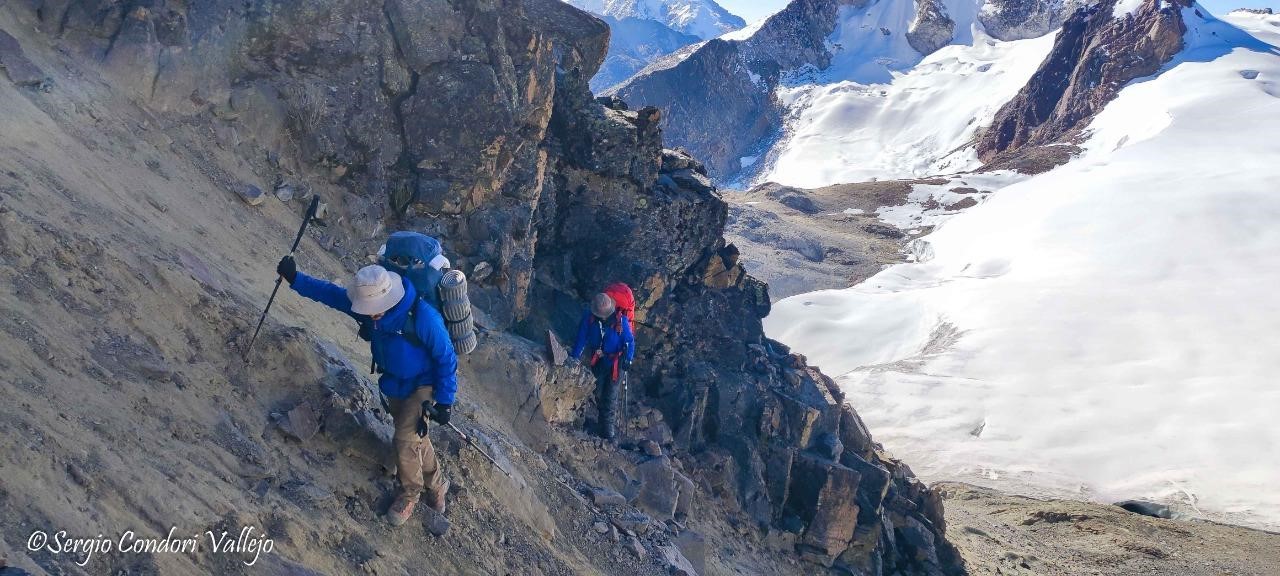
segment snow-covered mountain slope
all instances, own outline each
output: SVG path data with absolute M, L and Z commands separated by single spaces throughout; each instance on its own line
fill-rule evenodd
M 652 62 L 685 47 L 700 41 L 699 37 L 677 31 L 658 21 L 631 17 L 619 19 L 609 16 L 602 16 L 611 29 L 610 46 L 605 61 L 590 83 L 593 92 L 600 92 L 627 79 Z
M 627 79 L 656 60 L 696 43 L 742 29 L 747 24 L 741 18 L 730 13 L 713 0 L 565 0 L 570 4 L 593 13 L 605 20 L 611 31 L 610 46 L 606 60 L 591 82 L 592 91 L 601 92 Z
M 678 32 L 695 36 L 705 41 L 745 27 L 746 23 L 742 18 L 731 13 L 713 0 L 566 0 L 571 4 L 587 11 L 617 19 L 633 18 L 657 21 Z
M 1088 124 L 1083 155 L 1062 167 L 999 189 L 981 204 L 946 221 L 916 246 L 922 261 L 894 266 L 853 288 L 797 296 L 776 304 L 766 328 L 838 380 L 884 443 L 928 479 L 952 478 L 1098 500 L 1143 497 L 1172 501 L 1182 512 L 1273 528 L 1280 524 L 1280 430 L 1274 415 L 1280 403 L 1280 310 L 1274 293 L 1280 279 L 1280 64 L 1280 17 L 1234 13 L 1219 21 L 1195 4 L 1182 10 L 1185 48 L 1155 76 L 1133 81 Z
M 611 90 L 633 105 L 655 105 L 665 110 L 664 129 L 671 140 L 703 158 L 716 176 L 730 182 L 754 183 L 772 178 L 786 184 L 817 186 L 847 182 L 806 175 L 793 181 L 785 180 L 804 164 L 793 160 L 828 153 L 830 145 L 849 140 L 849 133 L 865 126 L 885 128 L 899 149 L 930 156 L 921 169 L 941 164 L 954 147 L 964 145 L 1005 100 L 1013 95 L 1043 57 L 1028 47 L 1003 46 L 1007 42 L 1043 36 L 1054 31 L 1079 3 L 1075 0 L 798 0 L 751 31 L 738 31 L 640 73 Z M 921 86 L 936 84 L 945 90 L 948 80 L 957 90 L 990 83 L 982 75 L 995 68 L 1003 93 L 987 93 L 960 103 L 949 96 L 920 94 Z M 962 109 L 944 112 L 953 117 L 971 113 L 966 130 L 949 130 L 922 143 L 937 106 L 962 105 Z M 901 78 L 922 66 L 920 72 L 939 73 L 950 78 L 916 76 L 895 88 Z M 892 177 L 924 176 L 864 168 L 862 172 Z M 798 148 L 779 169 L 773 165 L 794 146 Z M 881 111 L 898 119 L 880 118 Z M 725 131 L 722 125 L 740 127 Z M 840 177 L 838 170 L 826 176 Z
M 1007 42 L 996 41 L 979 30 L 970 45 L 951 45 L 937 51 L 886 83 L 863 83 L 853 80 L 803 82 L 777 88 L 778 99 L 791 111 L 782 136 L 756 170 L 746 170 L 745 180 L 774 182 L 809 188 L 881 178 L 918 177 L 973 169 L 980 166 L 971 144 L 976 132 L 990 123 L 996 111 L 1025 84 L 1054 43 L 1052 34 L 1040 38 Z M 869 74 L 890 74 L 882 68 Z

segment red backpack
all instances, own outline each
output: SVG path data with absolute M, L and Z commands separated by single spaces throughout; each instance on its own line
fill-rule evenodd
M 634 314 L 635 302 L 633 293 L 629 286 L 622 282 L 616 282 L 606 286 L 603 292 L 614 300 L 619 317 L 615 321 L 615 328 L 620 334 L 622 331 L 621 316 L 625 316 L 629 321 L 634 319 Z

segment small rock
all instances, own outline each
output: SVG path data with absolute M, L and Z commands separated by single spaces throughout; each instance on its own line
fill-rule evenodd
M 477 282 L 482 281 L 490 276 L 493 271 L 493 266 L 487 262 L 481 262 L 474 267 L 471 275 L 471 279 Z
M 291 183 L 283 182 L 275 188 L 275 196 L 282 202 L 289 202 L 294 199 L 296 192 L 295 188 Z
M 308 402 L 302 402 L 289 411 L 286 418 L 282 423 L 282 430 L 299 441 L 304 442 L 308 441 L 319 432 L 319 417 Z
M 68 474 L 75 483 L 87 489 L 93 489 L 93 482 L 91 477 L 82 469 L 74 463 L 68 463 L 66 466 L 66 470 Z
M 238 183 L 231 188 L 243 201 L 251 206 L 257 206 L 263 203 L 265 196 L 262 190 L 255 185 L 247 183 Z
M 820 206 L 809 197 L 799 193 L 791 193 L 782 196 L 779 200 L 780 204 L 806 214 L 816 214 L 822 211 Z
M 437 537 L 444 536 L 448 531 L 450 527 L 450 523 L 447 517 L 432 510 L 425 509 L 424 527 L 428 532 Z
M 649 529 L 650 519 L 648 515 L 638 512 L 630 512 L 620 517 L 612 518 L 611 522 L 621 530 L 637 533 L 644 533 Z
M 716 189 L 714 185 L 708 177 L 698 173 L 692 169 L 683 169 L 671 173 L 670 176 L 674 182 L 682 187 L 701 193 L 711 192 Z
M 647 552 L 645 548 L 638 538 L 634 536 L 629 536 L 625 546 L 628 551 L 638 559 L 643 559 Z
M 626 505 L 626 498 L 622 495 L 608 488 L 594 488 L 591 493 L 593 503 L 597 506 L 604 507 Z
M 627 111 L 629 106 L 619 97 L 615 95 L 598 97 L 596 101 L 607 108 L 619 111 Z
M 645 454 L 651 457 L 658 457 L 663 455 L 662 448 L 655 442 L 651 440 L 642 440 L 639 446 Z
M 318 203 L 316 211 L 314 215 L 314 219 L 319 220 L 323 220 L 327 217 L 328 204 L 322 201 Z
M 346 175 L 348 171 L 348 167 L 344 165 L 337 165 L 332 168 L 331 174 L 334 181 L 339 180 Z
M 675 576 L 698 576 L 698 573 L 692 564 L 681 552 L 677 547 L 668 545 L 657 547 L 657 553 L 666 565 L 669 573 Z
M 1259 71 L 1250 69 L 1248 70 L 1241 70 L 1240 75 L 1245 79 L 1252 80 L 1256 79 L 1259 75 Z
M 568 358 L 568 352 L 552 330 L 548 329 L 547 333 L 548 351 L 552 364 L 556 366 L 563 366 L 566 362 Z
M 1173 515 L 1172 511 L 1168 506 L 1152 502 L 1137 500 L 1125 500 L 1114 505 L 1133 513 L 1153 517 L 1167 519 L 1171 519 Z
M 903 232 L 895 227 L 877 222 L 864 226 L 862 230 L 874 235 L 890 239 L 900 239 L 906 237 Z
M 15 38 L 4 31 L 0 29 L 0 68 L 4 69 L 10 80 L 17 86 L 32 86 L 41 87 L 47 84 L 49 78 L 26 57 L 19 43 Z
M 593 528 L 595 532 L 602 535 L 608 533 L 610 529 L 609 525 L 602 521 L 598 521 L 593 524 Z

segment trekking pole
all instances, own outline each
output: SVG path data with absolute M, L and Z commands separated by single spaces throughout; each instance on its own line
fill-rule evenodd
M 446 425 L 457 434 L 470 446 L 478 452 L 509 478 L 515 479 L 504 467 L 484 450 L 468 435 L 451 422 Z M 435 413 L 435 408 L 428 402 L 424 402 L 422 417 L 422 423 L 419 429 L 419 435 L 422 436 L 427 424 Z
M 508 477 L 514 479 L 514 477 L 504 467 L 477 445 L 475 441 L 456 426 L 451 423 L 447 425 L 455 431 L 465 442 L 483 456 Z
M 246 365 L 250 363 L 250 357 L 253 345 L 273 303 L 281 284 L 283 278 L 277 275 L 274 288 L 267 304 L 262 314 L 244 354 L 244 360 Z M 315 194 L 312 198 L 288 255 L 293 255 L 296 251 L 301 240 L 310 221 L 314 216 L 317 210 L 319 202 L 319 196 Z
M 623 417 L 623 436 L 629 439 L 629 401 L 628 397 L 629 381 L 629 375 L 627 371 L 622 372 L 622 384 L 624 400 L 622 409 Z

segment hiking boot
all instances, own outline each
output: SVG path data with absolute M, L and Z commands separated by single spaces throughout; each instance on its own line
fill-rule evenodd
M 411 516 L 418 502 L 417 498 L 410 498 L 401 493 L 393 503 L 387 512 L 386 516 L 389 523 L 393 526 L 400 526 L 406 523 Z
M 438 491 L 432 492 L 429 491 L 427 495 L 427 505 L 439 514 L 444 515 L 446 508 L 446 495 L 449 489 L 450 485 L 447 481 Z

